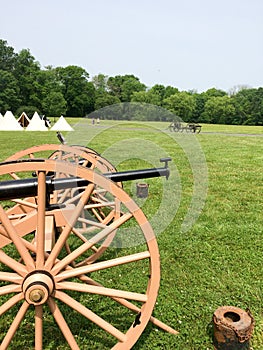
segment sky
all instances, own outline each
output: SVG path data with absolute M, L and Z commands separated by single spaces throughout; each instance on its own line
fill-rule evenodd
M 199 92 L 212 88 L 228 91 L 237 86 L 263 87 L 263 0 L 105 0 L 0 0 L 0 39 L 5 40 L 17 53 L 23 49 L 29 49 L 34 58 L 40 63 L 42 68 L 48 65 L 55 67 L 73 65 L 82 66 L 92 77 L 100 73 L 110 76 L 133 74 L 148 87 L 158 84 L 175 86 L 182 91 L 195 90 Z

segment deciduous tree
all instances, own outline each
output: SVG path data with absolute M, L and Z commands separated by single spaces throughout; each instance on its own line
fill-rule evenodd
M 24 49 L 19 52 L 16 58 L 15 62 L 14 71 L 13 73 L 18 83 L 22 105 L 33 105 L 41 108 L 41 102 L 38 95 L 39 88 L 38 81 L 37 77 L 40 71 L 40 65 L 31 54 L 29 50 Z
M 65 115 L 67 110 L 67 104 L 62 93 L 61 92 L 51 91 L 42 102 L 43 110 L 44 114 L 50 117 L 58 117 L 61 115 Z
M 130 102 L 133 94 L 135 92 L 144 91 L 146 90 L 146 86 L 140 82 L 139 78 L 138 78 L 133 75 L 127 75 L 121 76 L 120 75 L 113 77 L 109 77 L 107 84 L 108 86 L 109 92 L 113 95 L 119 98 L 121 102 Z
M 103 108 L 107 106 L 108 106 L 120 103 L 120 101 L 118 97 L 117 96 L 113 96 L 106 92 L 103 93 L 97 94 L 96 93 L 95 103 L 94 107 L 96 111 L 97 110 Z
M 194 97 L 190 94 L 186 92 L 179 92 L 177 93 L 172 95 L 164 100 L 164 104 L 168 110 L 169 110 L 174 113 L 179 117 L 186 122 L 187 122 L 191 121 L 195 107 L 195 101 Z
M 0 70 L 4 70 L 10 72 L 12 72 L 13 71 L 15 62 L 17 55 L 14 51 L 14 49 L 8 45 L 7 41 L 3 40 L 0 39 Z
M 19 97 L 19 90 L 18 85 L 16 80 L 12 74 L 6 71 L 2 70 L 0 70 L 0 111 L 3 115 L 7 110 L 16 110 L 19 106 L 21 102 L 21 100 Z
M 263 125 L 263 88 L 256 89 L 243 89 L 236 94 L 233 98 L 235 105 L 238 117 L 237 124 L 258 125 Z
M 95 89 L 93 84 L 88 81 L 89 75 L 83 68 L 76 66 L 68 66 L 64 68 L 60 67 L 57 70 L 60 80 L 63 85 L 63 94 L 65 99 L 67 103 L 67 116 L 78 117 L 84 116 L 94 110 L 95 96 Z
M 204 120 L 208 123 L 212 123 L 227 124 L 231 123 L 231 122 L 236 114 L 236 111 L 235 106 L 233 101 L 229 96 L 225 95 L 225 96 L 212 97 L 208 99 L 205 105 L 203 116 Z

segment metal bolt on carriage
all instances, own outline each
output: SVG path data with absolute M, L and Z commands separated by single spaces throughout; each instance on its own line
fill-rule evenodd
M 74 333 L 72 322 L 72 316 L 68 317 L 63 308 L 65 304 L 69 314 L 74 310 L 74 315 L 81 315 L 83 320 L 91 323 L 91 328 L 103 333 L 106 339 L 110 338 L 110 349 L 131 349 L 141 335 L 149 321 L 166 331 L 177 335 L 177 331 L 152 316 L 158 293 L 160 278 L 160 262 L 157 241 L 151 226 L 143 212 L 135 202 L 122 188 L 122 181 L 162 176 L 169 177 L 168 158 L 162 159 L 164 167 L 118 172 L 114 166 L 95 151 L 86 147 L 50 144 L 37 146 L 16 153 L 0 164 L 0 316 L 9 315 L 9 311 L 15 309 L 1 341 L 1 349 L 8 349 L 18 331 L 20 324 L 28 319 L 28 313 L 32 314 L 34 328 L 29 330 L 35 340 L 35 350 L 44 349 L 45 324 L 47 312 L 52 315 L 70 348 L 75 350 L 83 348 Z M 134 249 L 115 249 L 114 255 L 109 248 L 121 229 L 128 232 L 131 225 L 144 242 Z M 137 285 L 124 285 L 121 276 L 133 272 L 143 276 Z M 116 268 L 120 277 L 112 280 L 112 272 Z M 109 307 L 98 308 L 101 299 Z M 114 319 L 126 319 L 123 323 L 114 322 Z

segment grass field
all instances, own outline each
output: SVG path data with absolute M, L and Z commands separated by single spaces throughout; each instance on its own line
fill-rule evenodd
M 169 155 L 172 159 L 170 180 L 156 179 L 147 180 L 149 187 L 149 198 L 140 204 L 156 230 L 161 259 L 161 283 L 156 306 L 153 315 L 179 331 L 177 336 L 166 333 L 149 323 L 146 329 L 134 347 L 135 350 L 171 349 L 182 350 L 213 350 L 211 317 L 217 308 L 224 305 L 236 306 L 244 309 L 249 308 L 255 320 L 255 327 L 250 344 L 252 350 L 263 350 L 262 328 L 263 324 L 263 268 L 262 211 L 263 155 L 262 151 L 263 137 L 263 127 L 212 125 L 203 125 L 201 134 L 196 135 L 171 133 L 167 130 L 169 123 L 139 123 L 102 121 L 100 126 L 91 127 L 87 130 L 88 146 L 95 149 L 110 160 L 120 170 L 155 166 L 159 166 L 159 158 Z M 58 143 L 55 132 L 0 132 L 1 148 L 0 161 L 17 151 L 37 144 Z M 96 328 L 85 326 L 77 316 L 74 324 L 76 335 L 83 345 L 82 349 L 108 349 L 108 339 L 103 347 L 96 335 Z M 57 333 L 55 324 L 47 318 L 44 344 L 46 349 L 68 349 L 63 337 Z M 27 319 L 10 349 L 33 349 L 32 321 Z M 140 278 L 136 272 L 123 277 L 123 284 L 132 285 Z M 135 194 L 135 184 L 129 182 L 124 185 L 126 191 L 137 201 Z M 0 319 L 0 335 L 4 331 L 7 321 L 5 317 Z M 79 121 L 69 120 L 72 125 Z

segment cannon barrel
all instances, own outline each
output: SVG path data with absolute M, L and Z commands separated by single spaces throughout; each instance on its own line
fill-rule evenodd
M 38 187 L 38 181 L 36 177 L 16 180 L 0 181 L 0 200 L 10 200 L 18 198 L 32 197 L 37 195 Z M 170 172 L 168 166 L 168 162 L 172 159 L 168 158 L 163 158 L 159 160 L 165 163 L 165 167 L 134 170 L 125 171 L 121 172 L 109 173 L 102 174 L 106 177 L 110 179 L 115 182 L 120 182 L 132 180 L 137 180 L 141 179 L 159 177 L 164 176 L 168 179 Z M 54 178 L 51 176 L 46 176 L 46 185 L 47 193 L 50 194 L 57 190 L 69 189 L 70 188 L 84 187 L 88 185 L 88 181 L 77 177 L 58 178 Z
M 136 170 L 132 170 L 120 172 L 110 173 L 106 173 L 103 175 L 115 182 L 120 182 L 132 180 L 137 180 L 141 179 L 159 177 L 164 176 L 168 179 L 170 173 L 169 168 L 163 167 L 159 168 L 155 168 Z

